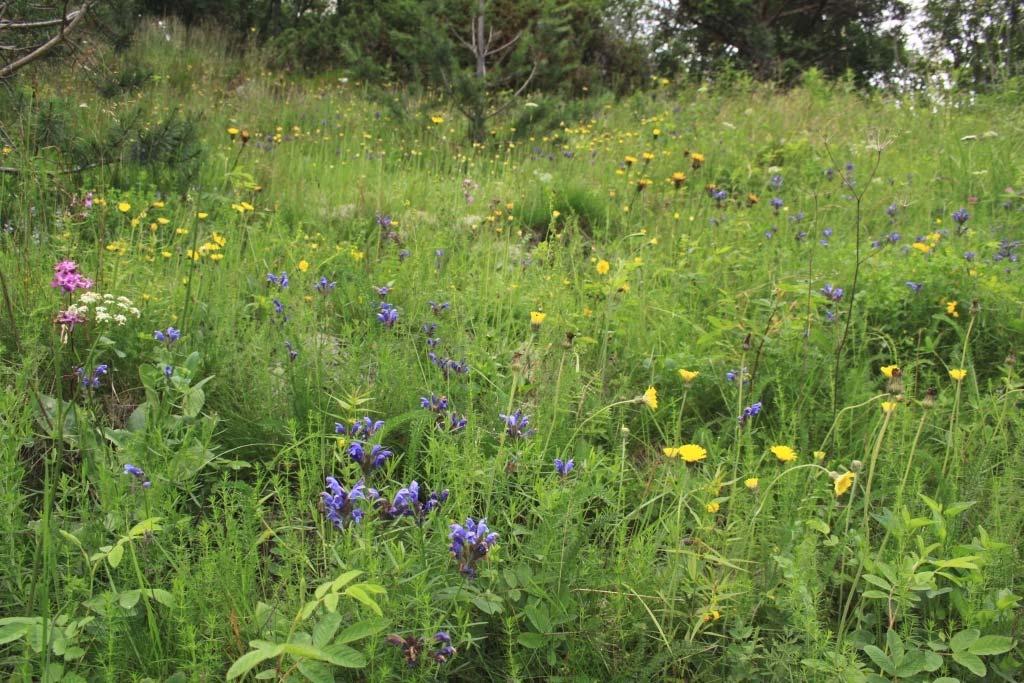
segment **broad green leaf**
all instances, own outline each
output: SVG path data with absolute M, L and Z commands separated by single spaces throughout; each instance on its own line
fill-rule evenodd
M 891 658 L 880 649 L 873 645 L 868 645 L 863 648 L 865 652 L 878 667 L 885 673 L 891 675 L 895 675 L 895 666 Z
M 891 652 L 890 656 L 898 667 L 904 656 L 905 651 L 903 641 L 895 630 L 889 629 L 886 634 L 886 639 L 887 649 Z
M 128 532 L 127 536 L 132 539 L 138 538 L 148 533 L 158 531 L 161 529 L 159 523 L 162 518 L 160 517 L 151 517 L 137 524 Z
M 939 568 L 952 568 L 975 569 L 979 568 L 975 561 L 979 559 L 977 556 L 965 556 L 957 558 L 953 558 L 946 560 L 937 560 L 932 563 Z
M 980 638 L 980 630 L 972 628 L 961 631 L 954 635 L 950 641 L 950 646 L 953 651 L 965 650 Z
M 368 663 L 365 656 L 360 652 L 342 643 L 333 643 L 323 648 L 323 650 L 331 655 L 331 663 L 337 666 L 348 668 L 364 668 Z
M 534 632 L 523 632 L 518 636 L 517 641 L 519 644 L 528 649 L 538 649 L 544 646 L 548 639 L 545 635 Z
M 229 669 L 226 675 L 226 680 L 233 680 L 242 676 L 250 671 L 261 663 L 269 659 L 279 656 L 283 651 L 283 645 L 274 645 L 273 647 L 263 648 L 248 652 L 240 657 Z
M 361 570 L 351 570 L 350 571 L 343 573 L 334 580 L 331 585 L 332 590 L 336 592 L 341 590 L 341 589 L 363 573 Z
M 137 589 L 122 592 L 118 596 L 118 602 L 121 607 L 127 610 L 133 608 L 139 601 L 141 597 L 141 591 Z
M 905 654 L 897 664 L 895 676 L 903 678 L 908 678 L 914 676 L 923 671 L 927 670 L 928 662 L 924 651 L 912 649 Z M 939 657 L 933 653 L 928 653 L 935 657 Z
M 981 637 L 973 643 L 967 647 L 967 651 L 973 654 L 981 656 L 1002 654 L 1013 648 L 1014 644 L 1014 640 L 1010 637 L 995 635 L 987 635 Z
M 30 626 L 26 623 L 9 623 L 0 626 L 0 645 L 8 643 L 19 639 L 25 635 Z
M 344 590 L 346 595 L 353 598 L 368 607 L 379 616 L 383 616 L 383 613 L 377 602 L 367 593 L 363 586 L 359 585 L 353 585 Z
M 120 542 L 111 548 L 111 549 L 106 555 L 107 561 L 112 568 L 117 568 L 123 559 L 124 551 L 124 544 Z
M 297 665 L 297 669 L 305 678 L 313 683 L 334 683 L 335 678 L 330 665 L 323 662 L 308 660 L 302 660 Z
M 387 626 L 387 622 L 383 620 L 363 620 L 346 627 L 337 637 L 335 642 L 344 644 L 356 641 L 376 634 L 384 630 Z
M 870 574 L 864 574 L 863 579 L 867 582 L 879 587 L 880 588 L 885 591 L 889 591 L 892 587 L 891 583 L 880 577 Z
M 313 628 L 312 637 L 312 643 L 318 647 L 321 647 L 327 644 L 332 640 L 340 625 L 342 620 L 340 615 L 335 612 L 327 612 L 317 623 Z
M 147 589 L 143 592 L 149 597 L 153 599 L 157 602 L 167 607 L 175 607 L 175 602 L 173 596 L 170 592 L 162 589 Z
M 986 675 L 987 669 L 984 663 L 977 655 L 964 651 L 958 651 L 954 650 L 952 654 L 953 659 L 977 676 L 981 677 Z
M 325 608 L 330 612 L 336 612 L 339 600 L 340 599 L 338 593 L 331 592 L 326 595 L 323 601 Z

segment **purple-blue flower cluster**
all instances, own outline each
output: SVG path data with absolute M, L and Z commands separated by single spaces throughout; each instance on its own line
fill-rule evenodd
M 484 518 L 477 522 L 471 517 L 466 520 L 465 525 L 451 524 L 449 538 L 452 542 L 450 549 L 453 556 L 459 561 L 459 571 L 472 579 L 476 576 L 476 563 L 486 556 L 498 539 L 498 534 L 489 531 Z
M 422 655 L 425 651 L 426 644 L 423 638 L 418 636 L 410 636 L 404 637 L 397 634 L 392 634 L 387 637 L 387 642 L 397 647 L 401 648 L 403 656 L 410 668 L 418 666 Z M 433 635 L 435 649 L 426 654 L 430 660 L 442 665 L 456 655 L 457 651 L 452 645 L 450 635 L 444 631 L 439 631 Z
M 289 279 L 286 272 L 282 271 L 279 276 L 271 272 L 267 274 L 266 279 L 268 283 L 274 284 L 283 289 L 289 287 Z
M 110 367 L 106 364 L 99 364 L 93 369 L 91 373 L 86 372 L 85 367 L 78 367 L 75 371 L 83 388 L 90 391 L 100 388 L 100 378 L 108 374 Z
M 180 331 L 172 326 L 170 326 L 165 330 L 158 330 L 154 331 L 153 337 L 157 342 L 165 343 L 169 346 L 178 340 L 181 335 Z
M 388 520 L 392 520 L 405 516 L 414 518 L 417 524 L 422 524 L 430 513 L 443 504 L 449 498 L 449 491 L 446 489 L 439 492 L 433 492 L 423 495 L 417 481 L 413 480 L 408 486 L 399 489 L 392 501 L 382 497 L 375 499 L 381 518 Z
M 398 321 L 399 313 L 398 309 L 388 302 L 381 302 L 378 313 L 376 315 L 379 322 L 387 328 L 393 328 L 397 321 Z
M 574 462 L 572 458 L 564 461 L 560 458 L 554 458 L 554 468 L 557 474 L 564 478 L 574 469 Z
M 526 439 L 536 433 L 535 429 L 530 428 L 529 423 L 530 418 L 523 413 L 521 409 L 517 409 L 515 412 L 509 415 L 503 414 L 499 414 L 505 425 L 506 434 L 513 439 Z
M 758 415 L 762 409 L 762 402 L 756 402 L 744 408 L 738 418 L 740 425 L 744 425 L 749 420 Z
M 367 499 L 367 490 L 362 479 L 355 484 L 350 491 L 346 491 L 333 476 L 327 476 L 326 481 L 327 490 L 321 494 L 323 506 L 327 519 L 338 529 L 343 529 L 348 522 L 359 523 L 364 514 L 360 508 L 356 507 L 355 501 Z

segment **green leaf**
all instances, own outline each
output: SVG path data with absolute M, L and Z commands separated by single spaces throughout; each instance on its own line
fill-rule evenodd
M 141 591 L 137 589 L 122 592 L 118 596 L 118 602 L 121 607 L 126 610 L 131 609 L 138 603 L 141 597 Z
M 353 585 L 345 589 L 345 594 L 350 597 L 358 601 L 368 607 L 379 616 L 383 616 L 383 612 L 378 604 L 366 591 L 364 585 Z
M 387 626 L 387 622 L 382 620 L 365 620 L 354 623 L 343 630 L 334 641 L 343 644 L 353 642 L 376 634 L 384 630 Z
M 895 630 L 889 629 L 886 634 L 886 645 L 891 654 L 891 657 L 898 668 L 901 661 L 904 657 L 905 651 L 904 645 L 902 639 Z
M 891 658 L 875 645 L 868 645 L 863 648 L 865 652 L 878 667 L 885 673 L 891 675 L 895 675 L 895 666 Z
M 323 603 L 328 612 L 336 612 L 340 597 L 337 593 L 331 592 L 324 597 Z M 302 619 L 308 618 L 309 615 L 305 615 Z M 310 609 L 310 614 L 313 612 Z
M 205 403 L 205 393 L 200 387 L 192 387 L 185 393 L 182 404 L 182 415 L 187 418 L 194 418 L 199 415 Z
M 969 652 L 954 650 L 952 656 L 955 661 L 963 666 L 979 677 L 985 676 L 987 670 L 985 665 L 981 659 L 976 655 Z
M 269 659 L 279 656 L 283 651 L 284 646 L 278 644 L 273 647 L 261 648 L 247 653 L 239 658 L 229 669 L 226 675 L 226 680 L 233 680 L 244 675 L 263 662 Z
M 981 656 L 1002 654 L 1013 648 L 1014 644 L 1014 640 L 1010 637 L 994 635 L 987 635 L 981 637 L 973 643 L 967 647 L 967 651 L 975 655 Z
M 960 679 L 955 678 L 951 677 L 944 677 L 946 676 L 935 679 L 932 683 L 961 683 Z
M 518 636 L 517 641 L 519 644 L 528 649 L 538 649 L 544 646 L 548 639 L 545 635 L 533 632 L 523 632 Z
M 340 615 L 335 612 L 328 612 L 321 618 L 313 628 L 312 639 L 313 644 L 319 647 L 326 645 L 332 640 L 340 625 L 342 620 Z
M 145 594 L 157 602 L 167 607 L 173 608 L 176 605 L 172 594 L 166 590 L 160 589 L 146 589 Z
M 134 539 L 141 537 L 148 533 L 158 531 L 161 529 L 159 523 L 162 518 L 158 517 L 152 517 L 140 522 L 130 529 L 127 535 L 129 538 Z
M 332 590 L 336 592 L 341 590 L 345 586 L 364 572 L 357 570 L 350 570 L 337 577 L 332 583 L 331 586 Z
M 963 556 L 965 557 L 953 558 L 946 560 L 937 560 L 932 563 L 939 568 L 950 568 L 979 569 L 978 565 L 973 561 L 980 559 L 976 556 Z
M 120 542 L 116 543 L 106 555 L 107 561 L 112 568 L 117 568 L 123 559 L 124 551 L 124 544 Z
M 331 655 L 331 663 L 337 666 L 348 668 L 362 668 L 366 666 L 368 662 L 363 654 L 347 645 L 340 643 L 333 643 L 323 648 L 323 650 Z
M 24 636 L 30 627 L 28 623 L 8 623 L 0 626 L 0 645 L 12 642 L 19 639 Z
M 981 637 L 978 629 L 970 628 L 959 632 L 953 636 L 950 642 L 950 646 L 953 651 L 965 650 Z
M 817 518 L 811 518 L 806 521 L 807 526 L 827 536 L 830 532 L 830 526 L 825 522 Z
M 925 670 L 927 665 L 927 660 L 924 652 L 916 649 L 912 649 L 898 662 L 895 674 L 898 677 L 912 677 Z M 934 653 L 928 653 L 935 656 Z
M 304 660 L 297 663 L 297 669 L 305 678 L 313 683 L 334 683 L 335 679 L 334 675 L 331 670 L 330 665 L 318 661 Z

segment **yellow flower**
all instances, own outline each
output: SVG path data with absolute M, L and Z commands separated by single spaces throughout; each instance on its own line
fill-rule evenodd
M 232 126 L 227 128 L 227 133 L 233 138 L 239 134 L 239 129 L 236 127 Z
M 631 155 L 627 155 L 624 159 L 624 161 L 627 166 L 631 166 L 637 162 L 637 158 L 636 157 Z
M 837 497 L 846 493 L 851 487 L 856 477 L 856 473 L 848 471 L 835 478 L 834 483 L 834 490 Z
M 759 486 L 759 479 L 755 477 L 745 479 L 744 484 L 747 489 L 753 491 L 757 490 Z
M 610 268 L 610 262 L 604 259 L 602 259 L 597 262 L 596 266 L 596 270 L 599 275 L 605 275 L 609 272 Z
M 436 125 L 443 124 L 445 120 L 443 116 L 439 115 L 431 115 L 431 122 Z
M 706 507 L 707 512 L 712 514 L 717 513 L 720 509 L 720 503 L 716 501 L 712 501 L 707 504 Z
M 682 380 L 687 384 L 691 383 L 699 376 L 700 372 L 683 369 L 679 369 L 678 373 Z
M 656 410 L 658 406 L 657 389 L 650 385 L 643 394 L 641 398 L 643 403 L 648 406 L 652 410 Z
M 673 457 L 680 457 L 684 462 L 691 463 L 698 462 L 707 458 L 707 451 L 702 446 L 695 444 L 688 444 L 671 449 Z
M 530 319 L 531 325 L 536 327 L 542 324 L 546 318 L 546 313 L 537 311 L 530 311 Z
M 675 187 L 677 189 L 681 188 L 685 182 L 687 177 L 685 173 L 680 171 L 672 173 L 672 174 L 669 180 Z
M 647 151 L 646 151 L 642 153 L 642 158 L 643 158 L 645 162 L 649 162 L 653 160 L 655 158 L 655 154 L 651 152 Z
M 797 459 L 797 454 L 791 447 L 783 445 L 776 445 L 770 448 L 771 453 L 775 455 L 778 460 L 782 462 L 790 462 Z
M 555 219 L 559 218 L 561 214 L 558 210 L 553 210 L 551 216 Z
M 704 164 L 705 159 L 704 155 L 698 152 L 691 153 L 691 165 L 694 170 L 698 169 Z
M 126 202 L 119 202 L 117 205 L 117 209 L 122 213 L 126 213 L 130 211 L 132 207 L 130 203 Z
M 896 403 L 892 401 L 885 401 L 880 404 L 883 412 L 887 413 L 891 413 L 896 407 Z
M 199 212 L 198 211 L 197 216 L 199 220 L 204 220 L 210 215 L 206 212 Z
M 911 245 L 911 247 L 923 253 L 927 254 L 932 250 L 931 246 L 922 242 L 916 242 Z
M 960 316 L 957 309 L 958 302 L 954 300 L 946 303 L 946 311 L 948 315 L 955 318 Z
M 949 375 L 952 380 L 959 382 L 963 380 L 967 375 L 967 371 L 964 369 L 955 368 L 949 370 Z
M 298 269 L 302 272 L 307 272 L 310 266 L 309 262 L 305 259 L 301 259 L 297 265 Z
M 826 452 L 818 450 L 813 452 L 813 458 L 817 461 L 823 461 L 826 456 Z
M 884 377 L 891 379 L 895 376 L 899 378 L 900 372 L 900 368 L 896 364 L 892 365 L 882 366 L 880 370 Z

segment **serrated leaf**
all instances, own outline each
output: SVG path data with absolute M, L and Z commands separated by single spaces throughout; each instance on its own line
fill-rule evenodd
M 987 635 L 981 637 L 973 643 L 967 647 L 967 651 L 973 654 L 981 656 L 1002 654 L 1013 648 L 1014 644 L 1014 640 L 1010 637 L 995 635 Z
M 983 661 L 977 655 L 964 651 L 958 651 L 954 650 L 952 656 L 955 661 L 969 670 L 977 676 L 982 677 L 986 675 L 987 669 Z

